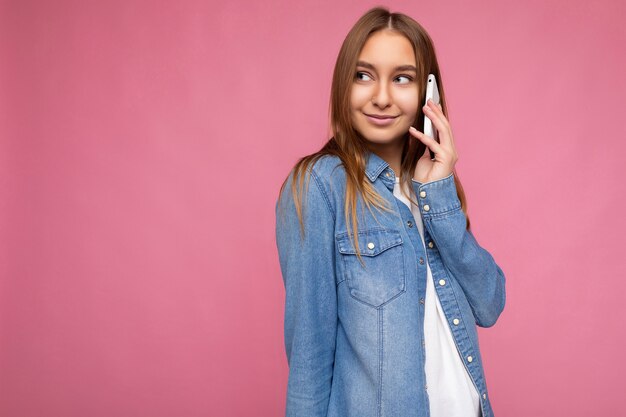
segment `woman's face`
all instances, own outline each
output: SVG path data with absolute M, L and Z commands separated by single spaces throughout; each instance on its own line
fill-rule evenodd
M 418 84 L 416 80 L 415 55 L 411 44 L 407 38 L 396 32 L 381 30 L 370 35 L 359 56 L 351 93 L 351 117 L 354 128 L 369 142 L 376 148 L 399 145 L 413 123 L 418 111 Z

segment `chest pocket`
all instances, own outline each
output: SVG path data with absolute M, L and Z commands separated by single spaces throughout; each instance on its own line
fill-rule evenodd
M 390 301 L 405 291 L 405 280 L 403 242 L 399 231 L 380 228 L 371 229 L 358 231 L 359 252 L 362 257 L 363 265 L 359 260 L 352 242 L 346 231 L 336 236 L 337 246 L 344 264 L 344 274 L 351 296 L 364 303 L 374 307 L 378 307 Z

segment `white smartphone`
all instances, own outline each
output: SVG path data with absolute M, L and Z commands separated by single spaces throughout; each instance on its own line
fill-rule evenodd
M 425 106 L 430 98 L 435 104 L 440 104 L 440 98 L 436 79 L 434 74 L 429 74 L 427 79 L 426 88 L 426 95 L 424 104 Z M 424 114 L 424 129 L 423 133 L 439 142 L 437 130 L 433 126 L 432 121 Z M 431 159 L 434 159 L 434 154 L 431 149 L 430 152 Z

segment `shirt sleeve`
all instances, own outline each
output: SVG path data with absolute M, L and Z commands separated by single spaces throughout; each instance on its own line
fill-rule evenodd
M 461 208 L 461 204 L 457 194 L 453 173 L 444 178 L 423 184 L 413 180 L 413 186 L 417 196 L 421 213 L 426 227 L 430 233 L 445 265 L 453 275 L 463 290 L 473 312 L 477 325 L 483 327 L 489 327 L 494 325 L 504 308 L 505 302 L 505 275 L 490 253 L 479 245 L 472 232 L 466 229 L 466 217 Z
M 291 189 L 293 179 L 291 174 L 276 205 L 276 240 L 285 290 L 284 339 L 289 369 L 286 406 L 286 417 L 327 416 L 334 365 L 337 323 L 337 299 L 335 279 L 334 213 L 318 176 L 311 170 L 310 182 L 303 192 L 303 209 L 304 237 L 302 235 Z

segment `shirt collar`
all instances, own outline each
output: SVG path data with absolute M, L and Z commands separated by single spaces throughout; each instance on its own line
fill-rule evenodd
M 374 152 L 368 151 L 366 155 L 367 160 L 366 164 L 365 173 L 369 180 L 373 183 L 379 177 L 381 173 L 387 171 L 385 175 L 381 176 L 381 179 L 386 183 L 387 187 L 392 189 L 395 182 L 395 175 L 387 162 L 376 154 Z

